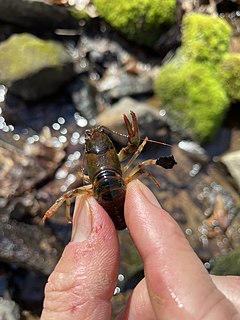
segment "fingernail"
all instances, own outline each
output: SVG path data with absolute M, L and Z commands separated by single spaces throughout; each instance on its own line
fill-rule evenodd
M 92 216 L 91 209 L 89 203 L 85 197 L 76 200 L 76 202 L 73 217 L 72 240 L 71 238 L 72 243 L 73 242 L 81 242 L 86 241 L 89 237 L 91 233 L 92 229 Z
M 155 196 L 150 190 L 150 189 L 145 186 L 140 180 L 137 180 L 137 182 L 139 189 L 147 201 L 148 201 L 152 204 L 160 208 L 161 208 L 161 206 Z

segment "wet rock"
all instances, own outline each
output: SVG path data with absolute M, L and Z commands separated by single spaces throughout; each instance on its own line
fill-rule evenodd
M 73 189 L 82 185 L 83 182 L 81 177 L 79 174 L 81 167 L 82 163 L 82 159 L 72 160 L 73 154 L 70 154 L 66 161 L 56 172 L 54 179 L 47 183 L 39 189 L 36 195 L 36 198 L 41 208 L 42 215 L 63 193 L 69 190 Z M 62 205 L 59 209 L 57 213 L 51 218 L 51 222 L 55 222 L 59 224 L 66 224 L 66 206 Z
M 0 163 L 1 165 L 0 180 L 2 187 L 0 191 L 0 208 L 5 208 L 6 211 L 6 205 L 11 199 L 26 193 L 25 203 L 24 207 L 33 206 L 34 204 L 30 196 L 28 191 L 40 185 L 52 176 L 59 166 L 65 155 L 64 146 L 55 147 L 51 145 L 51 141 L 50 136 L 45 144 L 39 141 L 34 143 L 34 137 L 29 143 L 21 144 L 17 148 L 16 146 L 7 144 L 0 148 Z M 41 140 L 39 136 L 36 137 Z
M 205 261 L 215 256 L 232 248 L 232 237 L 229 233 L 232 227 L 233 222 L 236 217 L 240 203 L 239 195 L 230 183 L 226 180 L 225 173 L 218 164 L 213 163 L 203 164 L 196 162 L 181 150 L 174 146 L 172 152 L 178 164 L 171 170 L 166 170 L 155 167 L 151 168 L 152 175 L 160 182 L 161 189 L 158 189 L 149 179 L 143 178 L 143 180 L 146 184 L 150 185 L 162 205 L 177 221 L 183 230 L 190 243 L 201 259 Z M 235 241 L 235 247 L 240 246 L 239 236 Z
M 203 162 L 208 162 L 209 160 L 209 158 L 204 149 L 200 145 L 193 141 L 191 141 L 183 140 L 179 142 L 178 147 L 182 150 L 188 153 L 188 155 L 196 161 Z
M 93 86 L 90 84 L 88 79 L 84 78 L 82 79 L 78 79 L 72 87 L 71 89 L 72 93 L 71 92 L 73 102 L 74 102 L 75 107 L 79 112 L 82 116 L 89 120 L 93 119 L 96 117 L 97 113 L 96 103 L 95 98 L 96 92 Z
M 237 151 L 231 152 L 226 154 L 221 157 L 221 161 L 227 168 L 229 172 L 233 178 L 239 190 L 240 190 L 240 152 L 238 149 Z
M 14 301 L 2 298 L 0 298 L 0 319 L 3 320 L 19 320 L 20 318 L 20 313 L 19 308 L 15 302 Z
M 67 92 L 64 87 L 63 90 L 57 92 L 56 94 L 37 101 L 24 101 L 20 96 L 7 95 L 6 100 L 3 104 L 2 109 L 2 115 L 5 119 L 7 123 L 13 125 L 16 129 L 17 133 L 24 136 L 28 134 L 32 134 L 38 133 L 46 126 L 52 127 L 54 123 L 58 122 L 58 118 L 62 119 L 63 118 L 65 122 L 62 124 L 60 129 L 71 127 L 74 120 L 74 114 L 76 110 L 68 95 L 66 96 Z M 32 129 L 36 131 L 33 133 Z
M 72 78 L 74 74 L 72 59 L 61 44 L 53 41 L 45 41 L 26 33 L 25 34 L 15 35 L 12 36 L 7 40 L 0 44 L 0 83 L 4 84 L 9 88 L 9 92 L 20 96 L 27 100 L 36 100 L 55 92 Z
M 78 28 L 78 23 L 71 15 L 67 8 L 54 5 L 49 5 L 48 1 L 24 0 L 0 0 L 0 20 L 11 23 L 15 24 L 24 28 L 28 28 L 40 30 L 42 31 L 43 29 L 52 30 L 59 28 L 69 29 Z
M 42 308 L 44 296 L 44 288 L 47 281 L 47 276 L 31 271 L 20 268 L 14 271 L 9 282 L 9 291 L 12 298 L 15 301 L 20 305 L 22 309 L 34 312 L 34 314 L 40 315 Z M 26 312 L 24 319 L 32 320 L 37 318 L 26 317 Z
M 106 95 L 110 99 L 119 99 L 123 97 L 130 96 L 142 95 L 148 93 L 152 93 L 153 89 L 152 79 L 146 75 L 141 75 L 137 76 L 119 71 L 121 72 L 115 72 L 106 74 L 105 74 L 103 79 L 99 81 L 98 86 L 98 90 Z
M 96 119 L 97 123 L 105 126 L 120 133 L 126 134 L 126 126 L 123 119 L 124 112 L 128 117 L 131 109 L 133 111 L 136 113 L 140 130 L 141 136 L 143 138 L 148 137 L 159 141 L 164 142 L 168 141 L 169 137 L 169 129 L 165 122 L 162 119 L 157 111 L 152 107 L 146 103 L 138 102 L 137 100 L 130 98 L 123 98 L 116 103 L 109 109 L 105 111 L 98 115 Z M 118 141 L 123 145 L 125 145 L 127 140 L 123 138 L 116 135 L 113 135 L 114 140 Z M 152 146 L 156 148 L 156 144 Z
M 0 226 L 0 260 L 10 264 L 15 264 L 24 268 L 34 270 L 46 275 L 48 275 L 54 268 L 60 256 L 62 250 L 62 246 L 53 234 L 50 229 L 45 226 L 30 225 L 12 220 L 7 221 L 1 221 Z

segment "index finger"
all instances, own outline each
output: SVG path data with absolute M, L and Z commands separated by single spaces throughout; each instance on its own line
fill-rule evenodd
M 235 308 L 216 287 L 212 281 L 206 270 L 190 246 L 180 228 L 171 216 L 161 208 L 157 200 L 149 189 L 139 181 L 133 181 L 128 186 L 125 205 L 125 216 L 127 225 L 134 242 L 144 262 L 144 266 L 146 282 L 151 303 L 157 319 L 234 319 L 239 319 Z

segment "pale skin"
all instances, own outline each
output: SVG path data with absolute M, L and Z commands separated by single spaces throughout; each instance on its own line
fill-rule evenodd
M 125 205 L 125 219 L 132 238 L 144 262 L 145 278 L 137 285 L 118 319 L 125 320 L 173 320 L 177 319 L 184 320 L 236 320 L 240 319 L 240 277 L 224 277 L 210 276 L 188 243 L 180 228 L 167 212 L 163 210 L 155 197 L 149 189 L 137 180 L 128 183 Z M 76 203 L 73 223 L 72 240 L 66 247 L 62 256 L 54 271 L 50 276 L 45 291 L 44 309 L 40 320 L 111 320 L 111 299 L 116 285 L 119 262 L 119 245 L 117 233 L 111 220 L 106 212 L 91 196 L 79 196 Z

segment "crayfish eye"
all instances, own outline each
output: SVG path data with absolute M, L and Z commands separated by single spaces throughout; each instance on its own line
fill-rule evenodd
M 104 130 L 103 126 L 99 126 L 98 128 L 97 126 L 97 130 L 100 132 L 104 132 Z
M 86 129 L 88 130 L 85 131 L 85 139 L 90 139 L 91 135 L 91 130 Z

